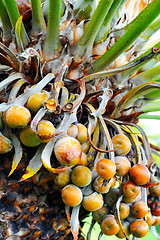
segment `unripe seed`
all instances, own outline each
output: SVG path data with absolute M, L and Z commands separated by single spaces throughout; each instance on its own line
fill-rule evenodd
M 37 138 L 35 133 L 32 130 L 30 126 L 25 127 L 27 128 L 22 128 L 20 131 L 19 137 L 21 142 L 26 146 L 30 147 L 34 147 L 39 145 L 40 143 Z

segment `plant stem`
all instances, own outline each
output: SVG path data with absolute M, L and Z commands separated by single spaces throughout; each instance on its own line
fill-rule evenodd
M 112 19 L 115 13 L 120 5 L 124 0 L 114 0 L 114 2 L 113 2 L 111 7 L 110 8 L 108 13 L 105 18 L 97 35 L 95 40 L 95 44 L 97 44 L 101 42 L 106 40 L 107 37 L 110 30 L 110 27 Z
M 84 55 L 88 48 L 92 48 L 95 38 L 105 18 L 105 17 L 109 10 L 114 0 L 100 0 L 98 5 L 91 18 L 82 36 L 77 43 L 73 46 L 75 55 L 77 55 L 80 57 L 82 57 Z
M 145 8 L 135 19 L 131 22 L 129 30 L 114 44 L 111 48 L 96 61 L 92 64 L 92 67 L 89 67 L 87 70 L 88 73 L 101 71 L 102 70 L 106 69 L 115 59 L 121 55 L 121 53 L 127 49 L 140 35 L 156 18 L 159 15 L 160 11 L 160 0 L 155 0 Z
M 48 25 L 46 37 L 44 44 L 43 54 L 44 59 L 47 60 L 51 59 L 55 56 L 52 56 L 57 53 L 60 49 L 59 34 L 60 17 L 61 9 L 61 0 L 49 0 L 49 8 Z
M 15 0 L 4 0 L 7 10 L 13 29 L 14 28 L 18 19 L 20 16 L 20 14 Z M 29 42 L 29 39 L 24 27 L 22 23 L 21 35 L 22 37 L 22 41 L 25 47 L 26 46 L 27 46 Z
M 44 35 L 46 31 L 46 27 L 42 12 L 41 4 L 41 0 L 31 0 L 32 10 L 32 35 L 34 36 L 38 36 L 41 32 L 42 34 L 43 35 Z
M 9 18 L 6 7 L 3 0 L 0 0 L 0 16 L 3 26 L 3 40 L 5 44 L 6 44 L 10 42 L 12 37 L 11 32 L 12 28 L 11 23 L 9 19 Z

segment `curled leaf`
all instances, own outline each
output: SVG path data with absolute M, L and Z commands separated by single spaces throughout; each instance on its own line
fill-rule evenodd
M 30 161 L 28 166 L 27 166 L 25 174 L 23 175 L 20 181 L 26 180 L 27 179 L 31 177 L 37 173 L 41 167 L 42 166 L 42 162 L 41 157 L 42 151 L 44 147 L 45 146 L 41 145 L 38 148 L 38 149 L 35 155 Z
M 15 151 L 13 158 L 11 170 L 9 174 L 9 176 L 12 174 L 17 167 L 19 163 L 21 160 L 23 152 L 20 142 L 16 136 L 17 135 L 13 134 L 10 130 L 10 135 Z

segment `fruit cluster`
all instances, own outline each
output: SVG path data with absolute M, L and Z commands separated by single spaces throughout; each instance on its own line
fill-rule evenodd
M 19 97 L 23 101 L 11 102 L 2 113 L 1 118 L 1 143 L 0 154 L 6 154 L 15 148 L 15 153 L 10 176 L 17 167 L 21 159 L 23 153 L 20 147 L 38 152 L 31 160 L 21 180 L 25 180 L 35 175 L 40 169 L 42 165 L 54 174 L 52 179 L 61 192 L 61 196 L 63 201 L 66 206 L 78 212 L 81 206 L 86 210 L 93 213 L 93 220 L 99 223 L 101 227 L 101 234 L 110 235 L 115 235 L 120 238 L 128 237 L 131 234 L 136 237 L 140 238 L 145 236 L 148 232 L 150 226 L 157 226 L 160 222 L 160 183 L 157 176 L 157 166 L 154 162 L 149 163 L 146 159 L 146 149 L 142 141 L 128 133 L 127 128 L 113 121 L 111 126 L 106 118 L 106 128 L 109 127 L 108 135 L 104 136 L 103 123 L 100 117 L 98 121 L 93 116 L 94 110 L 87 102 L 84 109 L 88 112 L 92 110 L 92 118 L 84 119 L 81 123 L 77 121 L 78 117 L 77 110 L 80 104 L 81 93 L 77 100 L 76 95 L 72 94 L 70 99 L 60 99 L 59 94 L 62 90 L 69 91 L 62 85 L 58 88 L 58 82 L 54 87 L 55 94 L 46 87 L 46 89 L 29 95 L 29 97 L 26 89 Z M 24 101 L 25 105 L 20 103 Z

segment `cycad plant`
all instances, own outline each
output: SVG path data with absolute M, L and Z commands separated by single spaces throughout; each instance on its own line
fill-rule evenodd
M 1 33 L 0 44 L 0 171 L 0 239 L 75 239 L 91 239 L 91 233 L 95 223 L 99 222 L 101 229 L 98 240 L 104 235 L 115 235 L 120 238 L 130 239 L 130 234 L 136 239 L 146 236 L 150 227 L 153 232 L 158 239 L 157 227 L 160 222 L 160 187 L 159 183 L 160 173 L 158 165 L 154 159 L 155 155 L 159 156 L 160 147 L 150 144 L 143 129 L 137 125 L 139 118 L 158 118 L 154 115 L 147 114 L 159 110 L 160 78 L 160 70 L 159 59 L 160 47 L 159 36 L 156 41 L 151 38 L 159 29 L 160 0 L 44 0 L 0 0 Z M 91 211 L 93 219 L 87 237 L 82 233 L 83 220 Z

